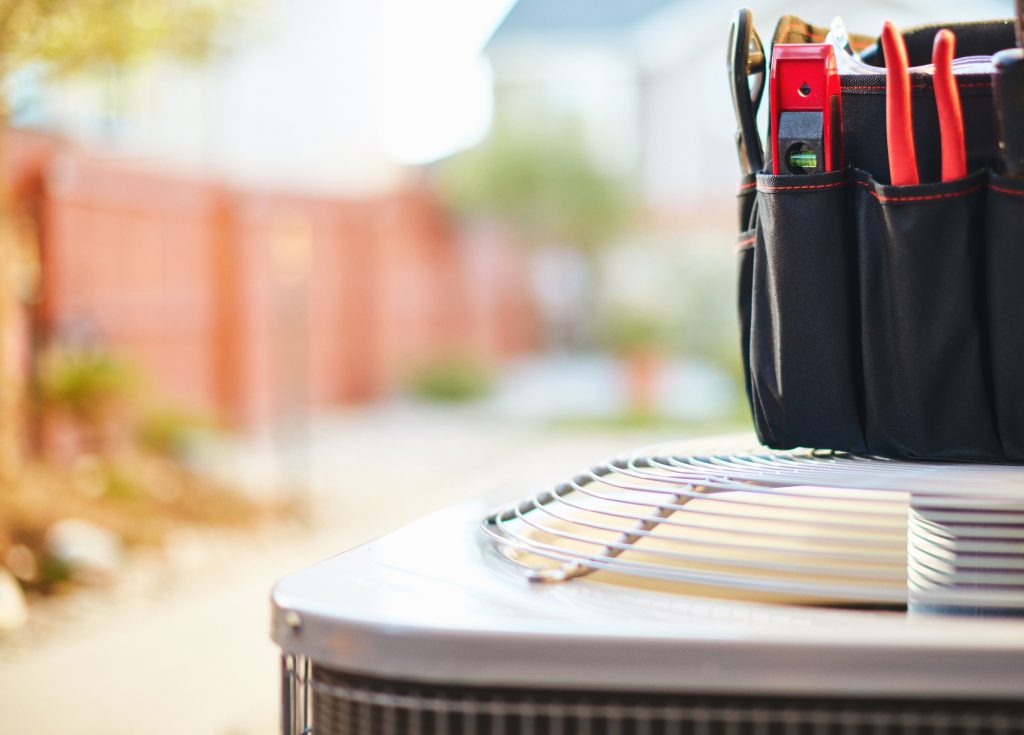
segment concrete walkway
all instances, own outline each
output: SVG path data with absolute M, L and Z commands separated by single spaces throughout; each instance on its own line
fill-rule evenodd
M 309 437 L 307 442 L 257 445 L 237 454 L 229 472 L 270 488 L 280 477 L 308 481 L 313 522 L 309 529 L 286 529 L 252 538 L 230 539 L 177 572 L 143 586 L 143 592 L 108 595 L 108 601 L 88 595 L 67 605 L 83 607 L 84 613 L 26 645 L 0 641 L 0 732 L 39 735 L 252 735 L 278 732 L 278 652 L 269 639 L 269 589 L 280 576 L 398 527 L 437 508 L 499 486 L 506 486 L 511 500 L 626 448 L 677 437 L 634 433 L 573 433 L 457 412 L 404 407 L 321 419 L 297 434 Z

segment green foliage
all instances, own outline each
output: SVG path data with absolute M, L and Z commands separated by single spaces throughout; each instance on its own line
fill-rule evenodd
M 498 128 L 482 146 L 454 157 L 440 166 L 439 181 L 442 193 L 455 210 L 465 215 L 491 217 L 502 220 L 534 242 L 557 242 L 587 248 L 599 247 L 629 223 L 633 207 L 623 182 L 599 170 L 584 148 L 579 136 L 567 129 L 543 133 L 514 133 Z
M 149 412 L 143 419 L 139 431 L 139 439 L 142 445 L 162 455 L 175 459 L 186 459 L 198 445 L 215 433 L 217 428 L 213 420 L 203 415 L 178 408 L 167 408 Z
M 199 57 L 209 50 L 216 32 L 238 16 L 245 0 L 0 0 L 0 61 L 3 73 L 28 62 L 42 61 L 58 72 L 66 72 L 94 64 L 127 64 L 154 53 L 166 53 L 185 58 Z
M 135 368 L 124 360 L 102 350 L 66 349 L 52 349 L 42 355 L 38 379 L 42 404 L 64 410 L 84 421 L 93 420 L 114 404 L 131 398 L 139 386 L 140 378 Z
M 463 402 L 481 398 L 487 395 L 493 388 L 493 374 L 489 369 L 478 361 L 469 358 L 449 357 L 425 365 L 413 376 L 410 386 L 412 392 L 415 396 L 428 400 L 442 402 Z
M 44 590 L 50 590 L 56 586 L 70 581 L 73 577 L 73 570 L 69 564 L 61 559 L 49 553 L 43 553 L 39 566 L 37 586 Z
M 137 477 L 129 468 L 125 468 L 111 462 L 106 464 L 103 468 L 105 484 L 105 495 L 113 500 L 122 501 L 133 501 L 138 499 L 142 493 L 141 478 Z
M 669 337 L 669 328 L 665 320 L 638 309 L 621 308 L 612 313 L 601 324 L 603 341 L 610 351 L 626 355 L 666 348 Z

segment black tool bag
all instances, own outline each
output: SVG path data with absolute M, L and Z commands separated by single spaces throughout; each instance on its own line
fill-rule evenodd
M 759 438 L 774 448 L 813 447 L 893 457 L 994 461 L 1024 461 L 1024 181 L 1003 178 L 993 171 L 998 155 L 990 76 L 958 76 L 964 119 L 969 176 L 940 183 L 939 128 L 931 75 L 912 75 L 914 129 L 921 181 L 936 182 L 904 187 L 889 185 L 885 122 L 885 77 L 880 45 L 862 53 L 864 60 L 879 66 L 879 74 L 842 76 L 842 127 L 845 169 L 809 175 L 752 174 L 740 183 L 739 307 L 749 400 Z M 948 25 L 957 35 L 958 55 L 991 54 L 1015 44 L 1010 21 Z M 789 16 L 780 23 L 774 42 L 820 42 L 826 32 Z M 905 34 L 911 65 L 928 64 L 936 26 L 917 28 Z

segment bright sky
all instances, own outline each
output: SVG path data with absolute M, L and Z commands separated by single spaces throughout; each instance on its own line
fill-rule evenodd
M 378 130 L 385 153 L 400 163 L 411 164 L 427 163 L 473 145 L 483 137 L 490 123 L 492 108 L 490 67 L 478 52 L 515 0 L 384 0 L 380 5 L 376 61 Z

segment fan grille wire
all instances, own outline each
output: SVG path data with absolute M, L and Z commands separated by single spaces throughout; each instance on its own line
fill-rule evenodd
M 988 505 L 1005 512 L 1007 502 L 1017 502 L 1024 514 L 1024 471 L 1014 467 L 907 462 L 811 450 L 685 451 L 667 444 L 609 460 L 549 489 L 486 517 L 482 528 L 507 558 L 524 567 L 531 581 L 558 582 L 593 574 L 607 581 L 626 578 L 741 591 L 796 601 L 831 604 L 903 605 L 907 599 L 907 517 L 910 504 L 926 503 L 930 516 L 944 522 L 973 517 Z M 964 496 L 970 497 L 970 509 L 964 510 Z

